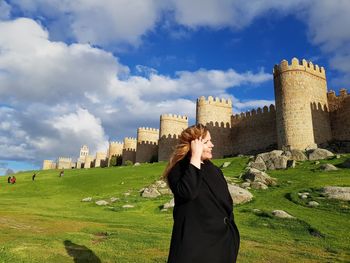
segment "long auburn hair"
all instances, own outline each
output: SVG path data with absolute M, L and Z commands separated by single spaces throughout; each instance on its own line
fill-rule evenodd
M 200 137 L 204 138 L 207 134 L 208 133 L 208 129 L 204 125 L 200 124 L 196 124 L 196 125 L 191 126 L 184 130 L 182 132 L 179 138 L 178 144 L 176 146 L 174 151 L 171 156 L 169 161 L 164 172 L 163 173 L 162 178 L 166 180 L 167 182 L 167 178 L 170 171 L 175 165 L 178 162 L 185 158 L 189 153 L 189 155 L 191 154 L 190 149 L 191 151 L 191 141 L 197 139 L 201 138 Z

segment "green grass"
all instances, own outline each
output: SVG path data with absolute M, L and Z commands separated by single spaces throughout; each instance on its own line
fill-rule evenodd
M 60 178 L 56 170 L 40 171 L 37 175 L 35 182 L 31 181 L 32 172 L 17 174 L 17 183 L 13 185 L 7 184 L 7 177 L 1 177 L 0 192 L 0 262 L 141 262 L 166 262 L 170 240 L 172 224 L 172 211 L 161 212 L 159 207 L 170 200 L 171 196 L 164 196 L 154 199 L 141 198 L 138 190 L 152 183 L 159 178 L 165 166 L 163 162 L 132 167 L 95 168 L 84 170 L 66 170 L 64 177 Z M 235 219 L 241 234 L 241 246 L 238 262 L 350 262 L 350 203 L 325 199 L 318 189 L 327 185 L 350 186 L 350 169 L 327 172 L 320 171 L 319 166 L 326 162 L 338 165 L 344 161 L 346 157 L 338 159 L 323 161 L 317 165 L 312 162 L 299 163 L 295 169 L 279 171 L 269 171 L 270 175 L 278 179 L 278 185 L 267 190 L 251 190 L 254 196 L 253 202 L 235 207 Z M 232 161 L 232 165 L 223 169 L 224 175 L 238 181 L 248 161 L 248 157 L 214 160 L 215 164 L 220 165 L 226 161 Z M 117 196 L 120 200 L 108 206 L 101 207 L 94 204 L 81 202 L 84 197 L 91 197 L 95 200 L 106 199 Z M 276 209 L 285 210 L 298 219 L 278 219 L 272 216 L 271 211 Z M 299 199 L 298 192 L 310 191 L 308 200 Z M 309 208 L 306 203 L 313 199 L 321 204 L 315 208 Z M 136 206 L 130 209 L 121 208 L 127 203 Z M 257 208 L 262 212 L 253 212 Z

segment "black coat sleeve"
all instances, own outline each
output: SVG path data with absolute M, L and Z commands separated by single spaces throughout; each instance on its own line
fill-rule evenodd
M 168 178 L 169 185 L 171 189 L 175 196 L 179 197 L 185 201 L 189 201 L 194 199 L 197 197 L 202 181 L 202 176 L 199 169 L 190 163 L 185 163 L 181 162 L 176 164 L 169 173 Z

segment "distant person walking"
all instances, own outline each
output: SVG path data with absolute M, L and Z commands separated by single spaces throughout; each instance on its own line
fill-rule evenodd
M 60 172 L 59 177 L 63 177 L 64 176 L 64 172 L 63 168 Z
M 15 184 L 16 182 L 16 178 L 17 177 L 13 176 L 12 177 L 10 180 L 11 184 Z
M 8 183 L 11 183 L 11 176 L 9 176 L 8 179 Z
M 32 181 L 34 181 L 36 176 L 36 174 L 35 172 L 32 176 Z

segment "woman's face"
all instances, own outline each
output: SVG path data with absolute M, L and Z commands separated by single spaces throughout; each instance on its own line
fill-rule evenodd
M 206 136 L 202 139 L 203 145 L 203 149 L 201 157 L 201 160 L 205 160 L 213 158 L 212 157 L 212 149 L 214 146 L 212 142 L 211 141 L 211 136 L 209 132 L 210 131 L 208 131 Z

